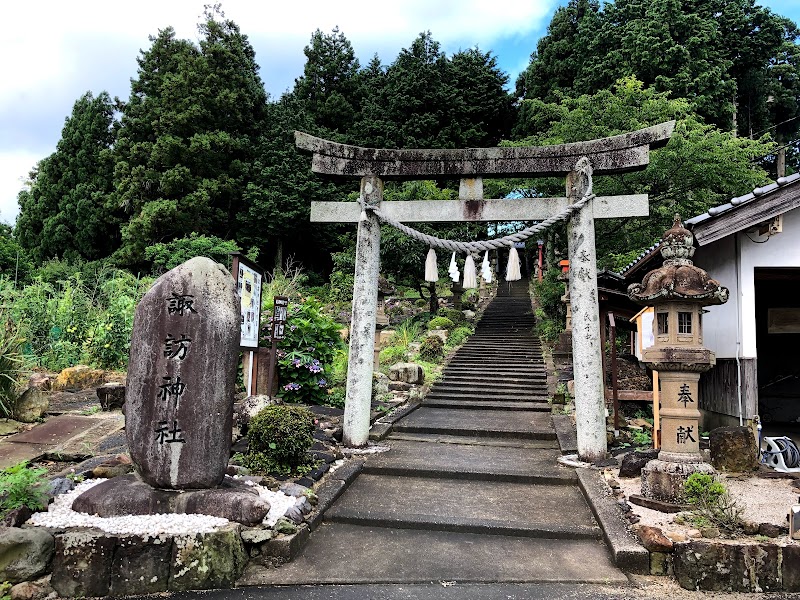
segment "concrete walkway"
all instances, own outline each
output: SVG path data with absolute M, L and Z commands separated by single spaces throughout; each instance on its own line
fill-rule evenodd
M 510 287 L 501 282 L 501 293 L 488 307 L 473 336 L 454 356 L 421 407 L 397 422 L 388 441 L 393 450 L 369 458 L 360 476 L 325 515 L 324 523 L 313 533 L 303 553 L 292 562 L 277 569 L 251 568 L 238 584 L 249 585 L 417 583 L 433 581 L 487 583 L 538 582 L 625 584 L 628 578 L 614 566 L 597 525 L 579 489 L 574 470 L 556 465 L 559 450 L 547 402 L 546 375 L 538 341 L 532 334 L 533 318 L 525 280 Z

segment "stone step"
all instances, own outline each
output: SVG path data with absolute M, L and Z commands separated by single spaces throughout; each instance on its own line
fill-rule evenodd
M 450 379 L 437 383 L 435 387 L 456 391 L 475 390 L 485 390 L 501 392 L 504 391 L 512 393 L 521 393 L 533 391 L 540 391 L 546 394 L 547 386 L 541 382 L 532 381 L 521 383 L 508 382 L 502 378 L 492 377 L 488 375 L 477 375 L 470 380 L 456 381 Z
M 546 380 L 546 373 L 542 370 L 532 370 L 524 371 L 521 369 L 517 370 L 503 369 L 491 369 L 486 372 L 479 368 L 466 366 L 453 366 L 445 369 L 443 377 L 453 376 L 472 377 L 492 377 L 498 379 L 523 374 L 528 377 L 533 381 L 541 382 Z
M 550 412 L 551 408 L 547 402 L 517 401 L 495 401 L 490 399 L 482 400 L 468 400 L 442 399 L 436 398 L 432 399 L 426 398 L 423 403 L 425 407 L 434 408 L 469 409 L 478 410 L 493 410 L 518 411 L 531 410 L 541 412 Z
M 513 394 L 507 393 L 503 394 L 488 392 L 456 392 L 444 390 L 433 390 L 426 396 L 425 400 L 449 400 L 463 402 L 486 402 L 490 401 L 507 402 L 530 402 L 532 403 L 539 402 L 543 403 L 548 401 L 548 396 L 544 394 L 531 393 L 521 394 Z
M 513 438 L 551 440 L 557 439 L 549 414 L 532 411 L 505 411 L 429 408 L 422 406 L 394 424 L 394 431 L 412 433 L 427 433 L 496 438 Z
M 497 446 L 429 441 L 410 441 L 398 439 L 393 435 L 390 440 L 391 452 L 370 456 L 366 462 L 362 473 L 477 480 L 484 481 L 503 481 L 523 483 L 574 484 L 577 480 L 575 470 L 558 464 L 557 460 L 562 454 L 556 449 L 532 448 L 513 446 Z
M 518 438 L 481 438 L 443 433 L 409 433 L 393 431 L 389 438 L 389 442 L 402 441 L 412 441 L 430 443 L 467 445 L 475 445 L 481 447 L 496 447 L 556 450 L 561 451 L 557 440 L 534 440 Z
M 471 373 L 445 372 L 441 382 L 444 383 L 451 383 L 484 381 L 500 381 L 504 383 L 527 384 L 532 384 L 540 385 L 546 382 L 546 375 L 544 372 L 540 374 L 534 374 L 524 377 L 515 377 L 511 375 L 505 376 L 498 376 L 494 373 L 479 376 Z
M 614 566 L 604 545 L 599 540 L 560 540 L 502 536 L 485 536 L 476 534 L 369 527 L 337 523 L 323 523 L 312 535 L 301 555 L 278 569 L 271 569 L 252 563 L 237 585 L 291 585 L 393 583 L 421 583 L 457 581 L 461 583 L 526 582 L 595 583 L 626 585 L 628 581 L 624 574 Z
M 411 477 L 383 474 L 361 474 L 337 502 L 325 514 L 325 521 L 398 528 L 447 531 L 479 534 L 560 539 L 599 539 L 601 534 L 578 486 L 553 485 L 540 483 L 535 486 L 525 483 L 489 481 L 478 481 L 470 479 L 444 479 L 436 477 Z

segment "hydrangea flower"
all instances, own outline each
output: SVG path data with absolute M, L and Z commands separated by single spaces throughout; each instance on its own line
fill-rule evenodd
M 317 381 L 319 387 L 324 387 L 327 385 L 327 381 L 323 378 L 322 378 Z
M 301 384 L 295 383 L 290 383 L 283 386 L 283 389 L 287 391 L 296 391 L 300 389 L 301 388 Z

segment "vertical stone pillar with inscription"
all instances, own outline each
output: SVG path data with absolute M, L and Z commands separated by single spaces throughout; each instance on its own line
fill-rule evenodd
M 365 210 L 358 224 L 349 354 L 343 432 L 343 442 L 346 446 L 357 447 L 366 445 L 368 440 L 373 371 L 380 255 L 380 223 L 371 210 Z M 380 178 L 367 176 L 361 179 L 361 200 L 365 207 L 379 207 L 383 196 L 383 183 Z
M 570 265 L 569 294 L 572 300 L 572 341 L 575 390 L 575 411 L 578 455 L 581 460 L 592 462 L 605 458 L 607 447 L 605 424 L 605 405 L 600 336 L 594 222 L 592 201 L 588 202 L 568 222 L 568 245 Z M 567 176 L 567 192 L 570 204 L 579 201 L 587 191 L 592 170 L 588 158 L 579 159 L 575 169 Z
M 232 411 L 240 333 L 240 310 L 234 281 L 227 269 L 207 258 L 197 256 L 161 276 L 138 304 L 135 315 L 127 382 L 126 434 L 132 460 L 143 480 L 153 487 L 168 489 L 198 489 L 214 487 L 222 481 L 230 455 Z

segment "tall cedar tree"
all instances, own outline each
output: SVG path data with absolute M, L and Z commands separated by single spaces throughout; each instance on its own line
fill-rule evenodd
M 618 78 L 633 76 L 659 91 L 670 92 L 672 98 L 688 98 L 701 117 L 724 129 L 737 129 L 740 135 L 752 135 L 795 116 L 800 95 L 790 81 L 798 79 L 797 62 L 786 57 L 797 54 L 797 28 L 792 22 L 749 0 L 613 0 L 601 6 L 599 0 L 571 0 L 556 11 L 545 36 L 540 41 L 528 67 L 517 79 L 517 93 L 520 97 L 554 102 L 565 96 L 575 97 L 610 88 Z M 781 126 L 781 135 L 792 136 L 800 129 L 800 119 Z M 781 93 L 781 102 L 774 103 L 776 87 Z
M 166 242 L 195 232 L 229 239 L 235 236 L 244 193 L 256 153 L 256 143 L 266 114 L 267 96 L 260 78 L 252 46 L 236 24 L 207 12 L 205 22 L 199 26 L 200 39 L 199 48 L 187 40 L 177 40 L 171 27 L 151 38 L 152 46 L 139 57 L 138 77 L 132 80 L 131 98 L 123 110 L 122 125 L 116 149 L 115 183 L 117 202 L 130 213 L 130 220 L 123 230 L 123 243 L 115 258 L 124 264 L 133 265 L 142 264 L 145 247 L 157 242 Z
M 109 206 L 109 195 L 112 189 L 113 164 L 110 151 L 115 136 L 114 103 L 105 91 L 95 97 L 88 92 L 75 102 L 71 115 L 66 120 L 55 152 L 41 161 L 31 175 L 30 188 L 19 193 L 18 199 L 20 212 L 16 225 L 15 237 L 37 263 L 55 257 L 90 260 L 107 256 L 119 245 L 119 221 L 114 209 Z

